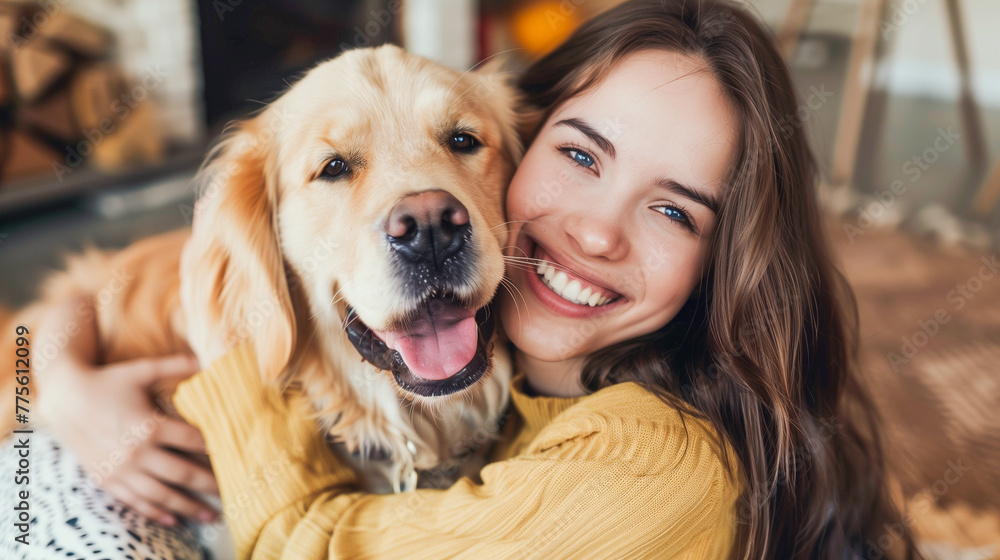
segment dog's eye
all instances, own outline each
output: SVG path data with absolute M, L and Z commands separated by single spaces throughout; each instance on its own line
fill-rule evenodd
M 480 143 L 471 135 L 467 133 L 457 133 L 452 135 L 449 141 L 452 148 L 457 151 L 464 152 L 472 151 L 479 147 Z
M 349 167 L 347 163 L 340 159 L 334 159 L 327 163 L 322 172 L 321 178 L 330 179 L 340 178 L 349 171 Z

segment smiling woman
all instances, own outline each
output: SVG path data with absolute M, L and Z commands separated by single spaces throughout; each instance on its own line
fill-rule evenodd
M 593 352 L 660 329 L 680 311 L 703 276 L 723 187 L 736 154 L 738 127 L 732 106 L 703 60 L 689 55 L 664 50 L 643 50 L 625 57 L 600 83 L 554 109 L 539 129 L 508 191 L 508 218 L 512 223 L 513 254 L 542 262 L 537 270 L 514 268 L 508 274 L 519 298 L 506 297 L 501 315 L 508 335 L 521 352 L 517 354 L 533 388 L 550 395 L 575 396 L 586 393 L 579 374 L 583 360 Z M 547 193 L 546 187 L 558 183 L 559 193 Z M 545 204 L 537 203 L 545 193 Z
M 507 265 L 498 312 L 515 350 L 517 371 L 509 386 L 513 409 L 488 466 L 444 489 L 419 488 L 412 494 L 376 495 L 362 489 L 360 475 L 330 450 L 297 388 L 263 382 L 257 355 L 276 345 L 265 337 L 233 349 L 177 389 L 177 409 L 206 436 L 239 556 L 303 558 L 765 558 L 834 560 L 883 554 L 883 526 L 905 527 L 887 496 L 878 427 L 854 366 L 856 330 L 852 295 L 832 262 L 820 228 L 813 186 L 814 165 L 802 130 L 777 126 L 797 106 L 787 70 L 763 26 L 737 4 L 720 0 L 630 0 L 582 26 L 563 44 L 529 68 L 519 80 L 531 143 L 506 193 L 509 232 L 490 227 Z M 429 189 L 414 199 L 401 190 L 386 218 L 365 221 L 380 241 L 350 262 L 370 257 L 376 247 L 394 252 L 393 265 L 409 260 L 414 245 L 428 244 L 405 291 L 424 299 L 402 326 L 362 306 L 372 278 L 401 278 L 384 266 L 354 278 L 347 297 L 368 324 L 359 351 L 382 368 L 382 346 L 409 363 L 405 371 L 433 386 L 473 358 L 474 306 L 454 307 L 456 286 L 425 282 L 424 270 L 459 246 L 469 218 L 452 200 Z M 331 181 L 309 181 L 277 220 L 296 234 L 281 236 L 289 262 L 306 262 L 300 252 L 335 211 L 352 215 L 366 209 L 352 197 L 361 183 L 377 185 L 378 175 L 363 158 L 328 152 L 350 115 L 346 113 L 312 143 L 325 158 L 308 169 L 334 166 Z M 465 126 L 453 126 L 425 147 L 447 151 L 450 163 L 483 140 Z M 412 164 L 413 180 L 437 177 L 441 166 Z M 287 456 L 280 474 L 260 483 L 279 450 Z M 907 557 L 915 556 L 904 528 L 891 535 Z M 324 208 L 311 224 L 294 221 L 312 208 Z M 484 441 L 493 436 L 489 426 L 472 436 Z M 391 157 L 396 146 L 377 142 Z
M 526 287 L 504 307 L 504 326 L 521 351 L 517 356 L 529 383 L 540 392 L 561 395 L 595 394 L 633 381 L 680 409 L 708 421 L 730 446 L 722 455 L 742 483 L 737 554 L 749 558 L 838 558 L 863 554 L 885 556 L 885 524 L 900 519 L 887 494 L 880 428 L 856 367 L 857 323 L 853 294 L 832 261 L 814 198 L 815 165 L 802 128 L 781 127 L 781 118 L 798 107 L 787 68 L 759 21 L 735 4 L 723 1 L 631 1 L 588 22 L 567 42 L 527 70 L 518 82 L 537 123 L 530 148 L 512 183 L 507 205 L 517 231 L 515 260 L 534 269 L 509 272 Z M 577 287 L 601 290 L 604 306 L 580 305 Z M 917 555 L 906 530 L 891 535 L 902 557 Z

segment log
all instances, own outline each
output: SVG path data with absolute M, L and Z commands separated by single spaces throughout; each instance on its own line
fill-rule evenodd
M 104 30 L 93 24 L 64 10 L 60 10 L 55 12 L 41 24 L 38 30 L 39 35 L 48 39 L 62 44 L 80 54 L 92 58 L 100 58 L 107 54 L 111 45 L 111 38 Z
M 61 162 L 62 155 L 30 136 L 18 131 L 13 131 L 8 137 L 8 153 L 2 170 L 0 170 L 0 177 L 5 184 L 11 180 L 52 171 L 52 164 Z
M 16 89 L 22 98 L 29 102 L 33 102 L 43 94 L 57 80 L 70 70 L 72 62 L 67 54 L 59 50 L 49 48 L 37 40 L 31 40 L 12 53 L 13 75 Z
M 127 118 L 116 122 L 116 128 L 96 145 L 91 160 L 95 166 L 107 171 L 119 171 L 130 166 L 162 161 L 166 148 L 162 132 L 158 123 L 155 105 L 151 100 L 145 100 L 137 105 Z
M 32 127 L 70 143 L 81 136 L 81 130 L 76 125 L 73 113 L 73 109 L 69 92 L 65 90 L 61 90 L 53 94 L 45 97 L 43 101 L 35 104 L 22 105 L 19 109 L 18 118 L 23 126 Z
M 116 102 L 125 90 L 124 78 L 116 66 L 108 63 L 102 63 L 88 66 L 78 71 L 71 85 L 71 94 L 73 109 L 78 124 L 81 129 L 93 129 L 102 127 L 102 120 L 110 118 L 117 120 L 115 109 L 121 104 Z

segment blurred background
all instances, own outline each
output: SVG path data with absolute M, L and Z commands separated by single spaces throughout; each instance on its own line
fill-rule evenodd
M 770 27 L 792 68 L 802 105 L 784 124 L 807 129 L 822 170 L 821 192 L 830 234 L 858 296 L 862 323 L 862 365 L 887 422 L 897 495 L 911 510 L 905 521 L 919 531 L 925 551 L 933 558 L 1000 558 L 1000 250 L 1000 48 L 996 38 L 1000 9 L 997 0 L 746 0 Z M 580 23 L 617 2 L 613 0 L 282 0 L 44 0 L 39 2 L 0 0 L 0 304 L 16 309 L 34 297 L 41 278 L 61 266 L 63 255 L 89 245 L 113 249 L 150 234 L 190 225 L 194 194 L 188 184 L 211 142 L 229 122 L 259 109 L 314 64 L 349 48 L 392 42 L 462 70 L 499 52 L 517 69 L 556 45 Z

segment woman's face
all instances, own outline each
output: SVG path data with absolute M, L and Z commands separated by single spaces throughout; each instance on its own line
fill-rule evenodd
M 642 51 L 623 60 L 601 84 L 561 105 L 543 125 L 514 176 L 506 200 L 512 235 L 506 255 L 547 261 L 550 265 L 508 263 L 509 290 L 504 290 L 501 311 L 505 330 L 518 349 L 534 359 L 551 362 L 580 358 L 607 346 L 659 330 L 675 316 L 700 280 L 707 257 L 707 241 L 714 226 L 725 179 L 736 147 L 737 122 L 720 85 L 699 59 L 667 51 Z

